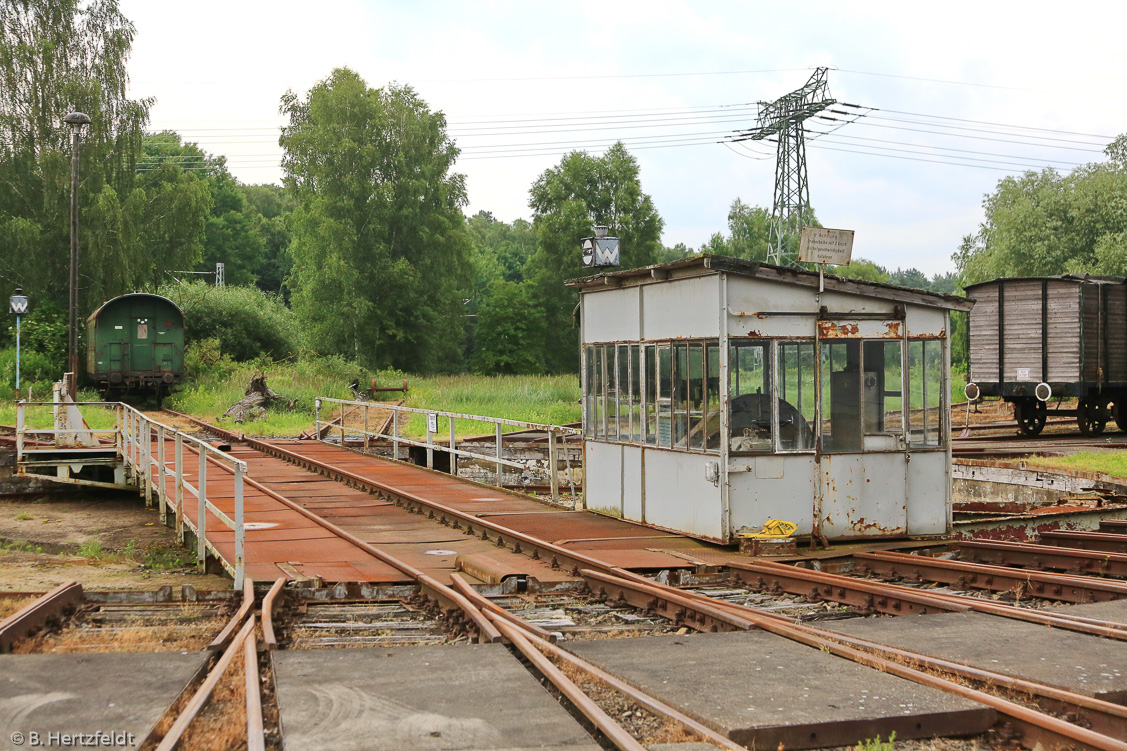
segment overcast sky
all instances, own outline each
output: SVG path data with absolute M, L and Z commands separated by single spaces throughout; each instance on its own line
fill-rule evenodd
M 1076 164 L 1100 160 L 1103 145 L 1127 129 L 1127 57 L 1121 34 L 1127 26 L 1127 3 L 907 3 L 533 2 L 195 1 L 189 4 L 122 0 L 121 8 L 138 30 L 130 63 L 133 97 L 155 96 L 151 127 L 178 131 L 210 152 L 227 156 L 230 171 L 244 183 L 281 182 L 278 101 L 288 88 L 303 95 L 335 67 L 350 66 L 374 88 L 393 81 L 412 85 L 433 109 L 442 111 L 463 154 L 456 167 L 467 176 L 470 213 L 486 209 L 502 220 L 529 218 L 528 189 L 537 176 L 573 147 L 596 153 L 621 138 L 641 164 L 641 180 L 665 221 L 663 243 L 699 247 L 715 231 L 724 231 L 732 199 L 770 208 L 774 179 L 774 146 L 766 143 L 722 144 L 727 134 L 755 126 L 754 102 L 776 98 L 802 86 L 817 66 L 829 66 L 829 93 L 864 117 L 811 121 L 812 131 L 838 131 L 807 143 L 811 201 L 824 226 L 856 230 L 854 253 L 891 268 L 915 266 L 929 274 L 954 270 L 950 255 L 982 219 L 981 200 L 1003 176 L 1050 165 L 1066 171 Z

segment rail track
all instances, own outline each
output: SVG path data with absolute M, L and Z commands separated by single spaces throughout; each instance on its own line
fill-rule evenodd
M 896 675 L 985 703 L 1021 726 L 1027 740 L 1035 737 L 1056 745 L 1077 743 L 1094 748 L 1127 749 L 1127 708 L 1031 681 L 1023 681 L 989 671 L 953 665 L 919 654 L 841 636 L 743 605 L 659 583 L 586 554 L 547 542 L 412 493 L 397 492 L 349 471 L 266 443 L 227 433 L 228 440 L 244 440 L 253 447 L 370 491 L 445 525 L 463 527 L 466 533 L 490 537 L 513 552 L 547 560 L 581 577 L 591 591 L 667 618 L 675 625 L 701 631 L 762 629 Z M 969 610 L 1018 619 L 1117 640 L 1127 639 L 1127 625 L 1062 613 L 1051 613 L 961 594 L 938 592 L 772 563 L 727 565 L 726 574 L 757 589 L 776 589 L 833 600 L 864 610 L 895 614 Z M 1028 595 L 1063 601 L 1087 601 L 1117 598 L 1127 593 L 1121 583 L 1084 574 L 1025 572 L 1001 566 L 957 562 L 891 553 L 871 553 L 858 556 L 864 573 L 879 570 L 893 577 L 909 576 L 995 592 L 1023 588 Z M 484 639 L 511 638 L 512 629 L 524 629 L 528 643 L 547 642 L 543 630 L 483 597 L 466 580 L 455 574 L 452 587 L 465 599 L 456 603 L 465 615 L 460 622 Z M 1063 721 L 1047 713 L 962 686 L 959 681 L 972 681 L 989 690 L 1034 695 L 1101 732 Z M 397 567 L 405 564 L 389 556 L 384 559 Z M 481 616 L 495 627 L 483 627 Z M 1121 544 L 1127 544 L 1127 535 L 1119 535 Z
M 589 595 L 486 596 L 461 574 L 453 573 L 447 585 L 387 551 L 361 539 L 259 482 L 250 483 L 352 546 L 402 572 L 415 585 L 393 599 L 350 598 L 348 602 L 313 602 L 289 598 L 281 578 L 259 599 L 248 576 L 239 609 L 210 643 L 215 662 L 188 697 L 169 708 L 170 727 L 152 748 L 175 749 L 209 701 L 223 674 L 242 656 L 248 749 L 277 748 L 281 739 L 267 732 L 265 718 L 278 710 L 270 703 L 272 651 L 334 645 L 308 641 L 319 639 L 368 639 L 368 644 L 395 644 L 393 636 L 420 643 L 469 641 L 503 643 L 574 713 L 596 728 L 597 737 L 619 749 L 642 749 L 641 743 L 579 684 L 603 685 L 650 714 L 680 726 L 688 735 L 723 748 L 742 747 L 653 695 L 632 686 L 568 650 L 559 638 L 560 625 L 542 616 L 552 597 L 625 615 L 652 628 L 717 632 L 758 630 L 991 707 L 1019 730 L 1023 744 L 1127 751 L 1127 708 L 1050 685 L 965 665 L 796 622 L 793 613 L 774 612 L 749 605 L 754 592 L 787 592 L 816 602 L 832 601 L 862 613 L 894 615 L 974 611 L 1047 625 L 1114 640 L 1127 640 L 1127 625 L 974 597 L 968 591 L 1019 592 L 1025 597 L 1067 601 L 1113 599 L 1127 594 L 1127 583 L 1122 582 L 1126 553 L 1086 551 L 1077 545 L 981 547 L 965 543 L 959 550 L 965 561 L 890 553 L 857 554 L 851 575 L 762 561 L 707 567 L 676 575 L 681 586 L 663 583 L 599 559 L 598 553 L 570 549 L 415 493 L 390 488 L 347 469 L 182 416 L 210 432 L 370 492 L 445 527 L 488 540 L 499 550 L 544 561 L 581 581 Z M 0 623 L 0 645 L 20 639 L 65 615 L 68 589 L 59 588 Z M 1100 534 L 1100 545 L 1127 544 L 1127 532 L 1114 525 Z M 914 586 L 864 578 L 860 575 L 907 580 Z M 923 582 L 967 591 L 957 592 L 921 588 Z M 995 556 L 989 563 L 968 560 L 975 556 Z

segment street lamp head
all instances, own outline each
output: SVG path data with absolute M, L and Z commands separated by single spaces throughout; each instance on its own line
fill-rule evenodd
M 63 117 L 63 122 L 71 126 L 74 133 L 77 135 L 81 132 L 82 127 L 91 123 L 91 118 L 87 115 L 81 112 L 72 112 Z

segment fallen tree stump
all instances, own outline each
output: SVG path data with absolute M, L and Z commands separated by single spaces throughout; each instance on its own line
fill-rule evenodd
M 283 398 L 267 386 L 265 374 L 256 374 L 251 380 L 246 390 L 246 396 L 231 406 L 223 415 L 236 423 L 266 419 L 266 406 Z

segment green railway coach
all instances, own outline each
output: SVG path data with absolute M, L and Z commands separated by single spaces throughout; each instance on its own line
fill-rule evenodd
M 155 294 L 133 293 L 123 295 L 106 302 L 87 319 L 87 372 L 109 400 L 115 399 L 125 393 L 154 393 L 159 403 L 184 374 L 184 317 L 179 307 L 169 299 Z

